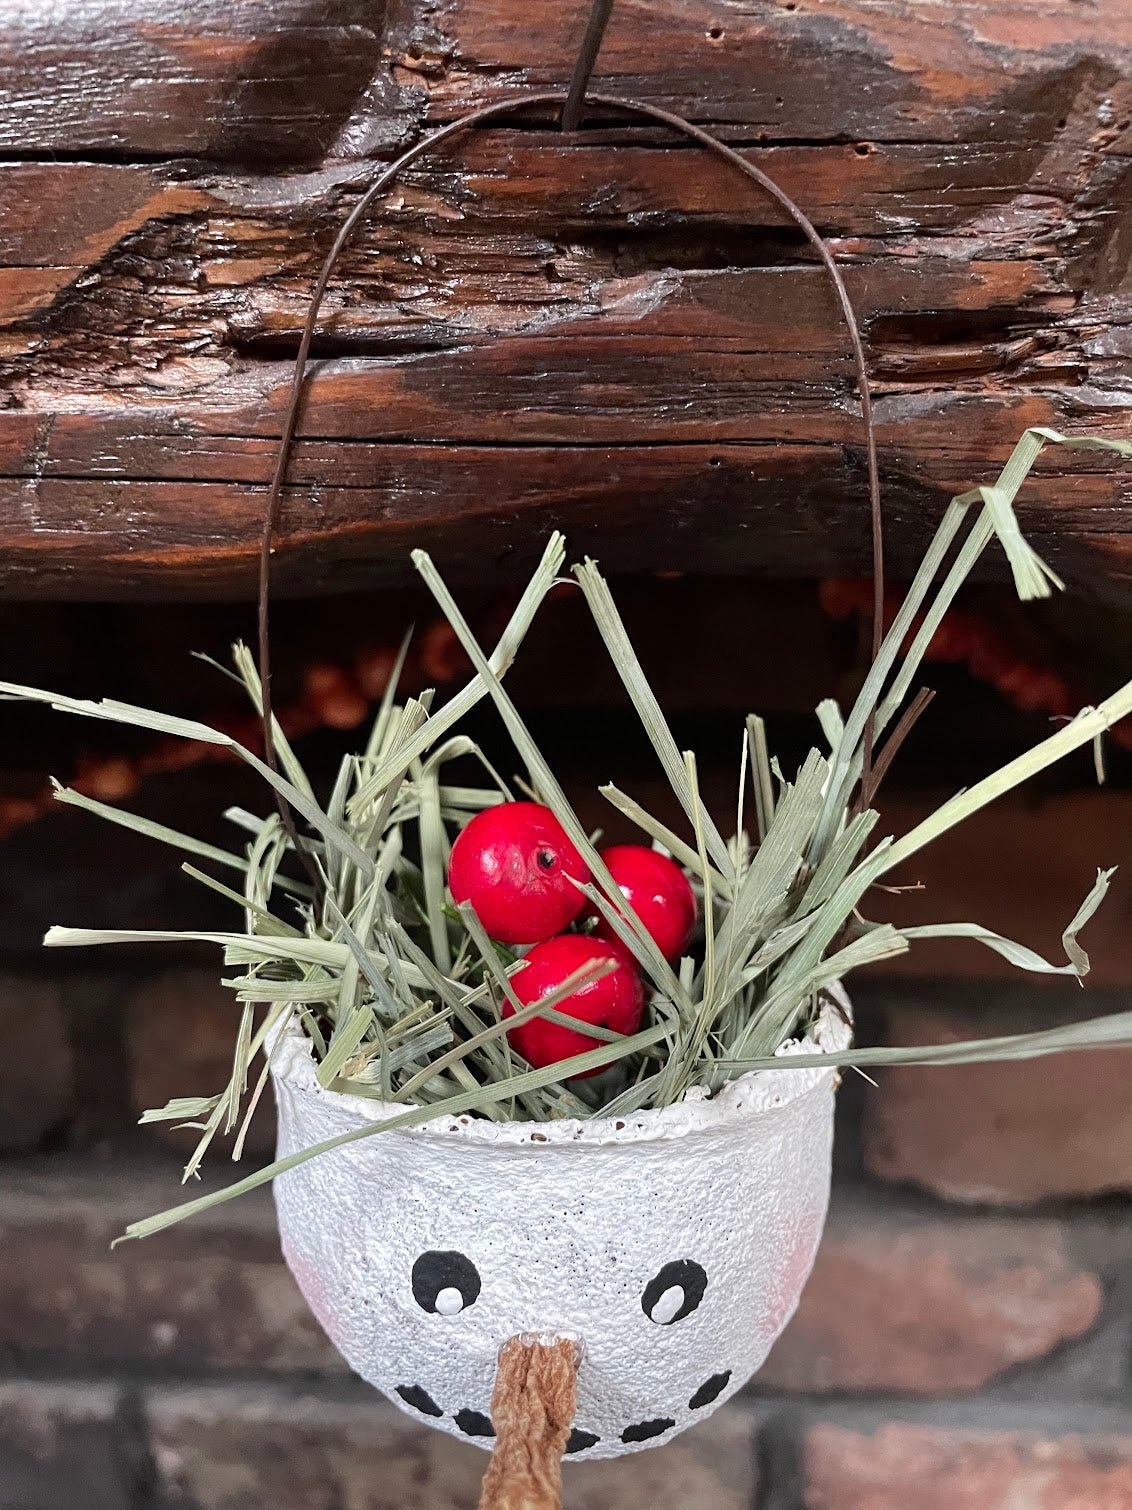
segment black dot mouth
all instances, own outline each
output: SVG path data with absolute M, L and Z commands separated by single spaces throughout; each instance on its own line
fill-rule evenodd
M 628 1444 L 645 1441 L 661 1435 L 675 1426 L 675 1419 L 666 1417 L 646 1421 L 627 1427 L 621 1434 L 622 1442 Z
M 714 1375 L 704 1382 L 693 1395 L 689 1401 L 689 1408 L 693 1410 L 701 1409 L 714 1402 L 727 1386 L 731 1378 L 731 1370 Z
M 444 1411 L 421 1385 L 397 1385 L 394 1392 L 411 1408 L 430 1418 L 438 1419 L 443 1417 Z M 490 1418 L 481 1412 L 465 1408 L 454 1414 L 453 1420 L 461 1432 L 472 1437 L 495 1437 L 495 1432 Z
M 626 1444 L 640 1443 L 661 1436 L 677 1424 L 672 1417 L 658 1417 L 628 1426 L 621 1432 L 621 1441 Z M 410 1407 L 424 1415 L 435 1419 L 443 1416 L 444 1412 L 423 1387 L 415 1384 L 396 1386 L 395 1393 Z M 452 1417 L 461 1433 L 473 1437 L 494 1438 L 495 1430 L 489 1417 L 480 1411 L 463 1408 Z M 727 1387 L 733 1375 L 728 1370 L 710 1376 L 694 1393 L 687 1404 L 690 1410 L 699 1410 L 714 1402 Z M 582 1453 L 597 1445 L 602 1439 L 596 1434 L 574 1426 L 564 1448 L 566 1456 Z
M 481 1412 L 465 1408 L 456 1413 L 453 1418 L 460 1431 L 469 1436 L 482 1437 L 495 1437 L 495 1432 L 491 1420 Z
M 421 1413 L 434 1418 L 440 1418 L 443 1414 L 442 1410 L 423 1387 L 416 1385 L 399 1385 L 394 1392 L 408 1405 Z
M 601 1440 L 598 1435 L 575 1427 L 571 1432 L 564 1450 L 567 1455 L 583 1452 L 595 1446 Z

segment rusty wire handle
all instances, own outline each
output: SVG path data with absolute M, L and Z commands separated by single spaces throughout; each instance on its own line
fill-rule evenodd
M 279 448 L 267 498 L 260 552 L 258 599 L 258 661 L 261 684 L 265 758 L 273 770 L 278 770 L 272 721 L 269 609 L 270 570 L 273 540 L 302 401 L 307 363 L 320 308 L 334 267 L 351 236 L 377 199 L 412 163 L 446 141 L 478 125 L 501 120 L 532 108 L 563 106 L 563 117 L 571 99 L 561 91 L 530 91 L 472 110 L 422 138 L 378 174 L 344 221 L 324 261 L 314 287 L 301 334 L 288 401 L 283 416 Z M 882 632 L 884 567 L 883 527 L 874 421 L 864 348 L 856 316 L 844 280 L 829 247 L 800 207 L 767 173 L 701 127 L 656 105 L 590 91 L 581 102 L 656 122 L 692 140 L 763 189 L 783 208 L 818 254 L 835 292 L 851 342 L 865 435 L 871 522 L 874 589 L 873 658 Z M 298 835 L 287 799 L 277 792 L 279 811 L 288 835 L 321 891 L 316 864 Z M 862 786 L 868 788 L 872 765 L 872 718 L 865 732 Z M 607 2 L 595 0 L 590 29 Z

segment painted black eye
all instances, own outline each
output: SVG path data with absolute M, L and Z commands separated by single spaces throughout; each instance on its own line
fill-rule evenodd
M 705 1270 L 693 1260 L 681 1260 L 667 1263 L 644 1289 L 641 1302 L 643 1311 L 657 1325 L 669 1325 L 684 1318 L 696 1309 L 701 1302 L 707 1286 L 707 1276 Z
M 454 1316 L 473 1305 L 481 1291 L 481 1279 L 473 1263 L 464 1255 L 455 1251 L 430 1251 L 421 1255 L 414 1264 L 412 1272 L 412 1291 L 417 1303 L 427 1312 L 444 1316 Z

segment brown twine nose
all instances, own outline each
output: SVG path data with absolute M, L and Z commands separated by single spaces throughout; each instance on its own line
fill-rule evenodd
M 561 1510 L 561 1462 L 576 1409 L 576 1377 L 581 1348 L 573 1338 L 522 1334 L 507 1341 L 500 1350 L 491 1406 L 496 1441 L 482 1487 L 479 1510 Z

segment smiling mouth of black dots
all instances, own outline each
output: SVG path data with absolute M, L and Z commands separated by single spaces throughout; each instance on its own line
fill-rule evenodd
M 621 1434 L 621 1441 L 626 1444 L 642 1442 L 664 1434 L 677 1424 L 673 1417 L 658 1417 L 626 1427 Z M 418 1385 L 396 1386 L 396 1392 L 405 1403 L 422 1414 L 435 1419 L 441 1418 L 445 1414 L 424 1388 Z M 490 1419 L 481 1412 L 465 1408 L 454 1414 L 453 1419 L 460 1431 L 472 1437 L 494 1437 L 495 1433 Z M 730 1381 L 731 1371 L 714 1374 L 698 1388 L 687 1403 L 690 1410 L 702 1409 L 716 1400 Z M 571 1432 L 565 1447 L 565 1454 L 571 1455 L 587 1451 L 599 1443 L 601 1437 L 575 1426 Z

